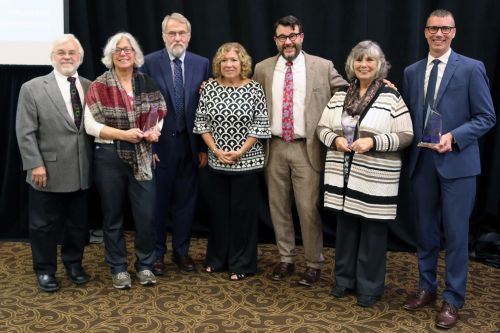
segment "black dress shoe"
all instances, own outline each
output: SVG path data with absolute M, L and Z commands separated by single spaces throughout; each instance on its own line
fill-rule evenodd
M 59 290 L 60 286 L 55 277 L 53 274 L 38 274 L 37 277 L 38 287 L 42 290 L 46 292 L 53 292 Z
M 339 285 L 337 285 L 331 289 L 330 294 L 337 298 L 342 298 L 346 296 L 350 293 L 351 290 L 349 288 Z
M 156 257 L 155 261 L 153 265 L 153 272 L 155 276 L 163 276 L 165 273 L 165 265 L 163 259 L 163 257 Z
M 76 266 L 67 267 L 66 269 L 66 273 L 69 279 L 74 283 L 78 285 L 84 284 L 88 282 L 89 281 L 89 277 L 88 276 L 81 265 L 74 265 Z
M 437 296 L 435 292 L 431 292 L 427 290 L 423 289 L 419 289 L 417 292 L 409 297 L 403 306 L 404 309 L 407 310 L 412 311 L 417 310 L 435 302 Z
M 281 262 L 277 265 L 276 265 L 271 276 L 271 279 L 275 281 L 281 281 L 292 275 L 295 269 L 295 265 L 292 263 Z
M 192 258 L 188 255 L 187 256 L 183 256 L 173 257 L 173 262 L 178 265 L 179 268 L 185 271 L 190 272 L 195 270 L 195 264 Z
M 308 266 L 302 275 L 302 278 L 298 281 L 297 282 L 298 284 L 306 286 L 311 286 L 317 282 L 318 281 L 319 281 L 321 270 L 319 269 L 313 268 Z
M 376 296 L 363 295 L 359 295 L 357 301 L 357 305 L 361 306 L 362 307 L 371 307 L 377 303 L 379 301 L 380 297 Z
M 449 329 L 455 326 L 458 321 L 459 317 L 458 312 L 458 308 L 454 305 L 443 301 L 442 307 L 436 317 L 436 326 L 440 328 Z

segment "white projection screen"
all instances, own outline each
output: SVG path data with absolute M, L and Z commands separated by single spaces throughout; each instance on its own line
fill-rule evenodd
M 68 0 L 0 0 L 0 64 L 43 65 L 50 65 L 50 53 L 53 41 L 58 37 L 68 31 L 67 14 L 66 16 Z

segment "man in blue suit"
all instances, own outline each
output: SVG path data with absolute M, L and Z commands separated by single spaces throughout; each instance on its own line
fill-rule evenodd
M 476 177 L 480 172 L 480 161 L 478 139 L 494 126 L 496 119 L 484 66 L 482 62 L 458 54 L 451 50 L 451 43 L 456 34 L 456 29 L 453 15 L 449 11 L 440 9 L 432 12 L 428 18 L 424 33 L 430 49 L 428 57 L 407 67 L 404 74 L 403 97 L 411 112 L 414 129 L 415 142 L 409 150 L 408 165 L 417 216 L 417 247 L 419 274 L 419 289 L 415 294 L 410 296 L 403 306 L 406 310 L 416 310 L 434 302 L 437 297 L 437 265 L 440 246 L 440 225 L 444 231 L 445 245 L 445 288 L 442 294 L 443 302 L 436 319 L 436 326 L 443 328 L 452 328 L 458 320 L 458 310 L 464 305 L 467 275 L 469 219 L 474 205 L 476 186 Z M 427 148 L 421 148 L 416 145 L 421 141 L 428 106 L 433 106 L 442 118 L 442 135 L 439 143 Z
M 162 34 L 166 48 L 147 55 L 140 71 L 156 79 L 167 104 L 168 112 L 163 124 L 159 142 L 153 146 L 157 197 L 155 211 L 156 237 L 154 275 L 163 275 L 165 270 L 164 257 L 166 253 L 167 221 L 170 220 L 172 224 L 172 260 L 184 271 L 195 271 L 195 263 L 189 255 L 190 232 L 196 206 L 198 179 L 198 169 L 204 167 L 207 162 L 206 148 L 198 135 L 193 134 L 194 118 L 199 98 L 199 89 L 202 82 L 207 80 L 210 71 L 208 59 L 186 51 L 191 35 L 191 26 L 189 21 L 180 13 L 173 13 L 164 18 L 162 25 Z

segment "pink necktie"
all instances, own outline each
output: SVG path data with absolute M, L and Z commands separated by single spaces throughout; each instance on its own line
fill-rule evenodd
M 282 140 L 288 143 L 292 142 L 294 137 L 293 109 L 293 82 L 292 67 L 293 63 L 291 61 L 287 61 L 286 65 L 287 67 L 285 75 L 285 79 L 283 95 L 282 123 Z

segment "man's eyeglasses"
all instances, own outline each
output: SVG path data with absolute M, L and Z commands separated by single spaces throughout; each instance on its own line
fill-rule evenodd
M 181 38 L 185 38 L 187 36 L 188 32 L 184 31 L 174 32 L 175 31 L 171 31 L 166 33 L 165 33 L 168 37 L 172 39 L 176 37 L 177 35 Z
M 67 51 L 61 50 L 57 50 L 53 53 L 56 55 L 60 57 L 64 57 L 62 56 L 68 55 L 69 57 L 73 57 L 80 53 L 76 52 L 78 51 L 73 50 Z
M 113 49 L 113 53 L 117 55 L 121 54 L 122 50 L 126 55 L 130 54 L 135 51 L 134 50 L 133 48 L 125 47 L 123 48 L 117 47 Z
M 436 34 L 440 29 L 443 34 L 448 34 L 456 27 L 448 26 L 426 26 L 425 28 L 432 34 Z
M 288 35 L 283 35 L 275 36 L 275 38 L 281 42 L 285 42 L 288 39 L 290 39 L 292 42 L 296 40 L 299 35 L 300 37 L 301 33 L 292 33 Z

